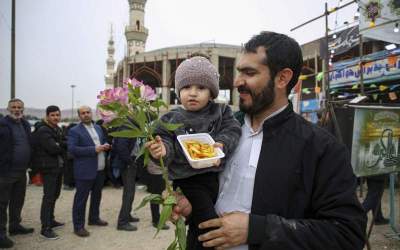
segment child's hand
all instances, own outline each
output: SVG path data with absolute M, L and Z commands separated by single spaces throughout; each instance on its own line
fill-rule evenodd
M 214 143 L 213 147 L 217 148 L 221 148 L 219 149 L 223 150 L 223 146 L 225 145 L 221 144 L 223 143 L 217 142 L 215 143 Z M 217 167 L 221 164 L 221 160 L 219 159 L 213 164 L 216 168 Z
M 145 144 L 145 147 L 149 149 L 149 151 L 153 158 L 158 159 L 165 156 L 166 155 L 166 151 L 165 146 L 160 136 L 156 136 L 154 140 L 150 141 Z
M 214 143 L 213 147 L 217 147 L 221 149 L 222 151 L 224 146 L 222 143 L 218 142 L 215 142 L 217 143 Z
M 220 163 L 221 165 L 221 160 L 219 159 L 212 165 L 215 167 L 219 167 Z

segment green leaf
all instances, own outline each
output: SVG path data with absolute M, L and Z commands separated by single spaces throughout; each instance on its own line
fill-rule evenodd
M 184 217 L 180 217 L 177 222 L 176 225 L 176 237 L 177 235 L 179 245 L 181 250 L 186 250 L 186 227 L 185 222 L 183 218 Z
M 164 205 L 161 212 L 159 222 L 157 227 L 157 231 L 155 235 L 156 236 L 164 225 L 165 225 L 166 221 L 170 218 L 172 211 L 172 205 Z
M 151 106 L 155 108 L 159 108 L 162 107 L 162 106 L 167 108 L 168 107 L 162 99 L 158 99 L 154 101 L 151 103 Z
M 142 109 L 140 109 L 134 118 L 135 122 L 138 124 L 141 131 L 145 131 L 145 124 L 147 123 L 147 119 L 145 113 Z
M 164 202 L 165 205 L 175 205 L 176 203 L 176 197 L 173 195 L 168 195 Z
M 145 136 L 142 131 L 136 128 L 134 129 L 133 129 L 117 131 L 110 133 L 111 136 L 115 137 L 130 138 L 145 137 Z
M 163 204 L 163 200 L 161 196 L 160 198 L 155 198 L 149 202 L 152 204 L 160 204 L 158 205 Z
M 160 121 L 161 126 L 162 126 L 166 129 L 170 131 L 173 131 L 182 126 L 184 125 L 181 123 L 166 123 L 160 120 L 159 123 Z
M 176 249 L 177 245 L 177 241 L 175 240 L 168 246 L 167 250 L 176 250 L 177 248 Z
M 150 159 L 149 155 L 149 151 L 146 147 L 145 149 L 144 154 L 144 166 L 147 166 Z
M 123 118 L 116 118 L 114 119 L 110 122 L 106 124 L 105 124 L 107 128 L 115 127 L 119 127 L 123 125 L 127 122 L 127 120 Z
M 145 145 L 143 144 L 140 149 L 136 156 L 135 160 L 138 160 L 144 153 L 146 149 Z M 146 165 L 143 166 L 146 167 Z
M 149 202 L 153 201 L 153 200 L 157 201 L 162 200 L 162 196 L 159 194 L 151 194 L 149 195 L 145 197 L 144 197 L 139 206 L 135 208 L 135 211 L 143 207 Z
M 101 104 L 97 106 L 101 109 L 111 111 L 118 112 L 118 111 L 121 106 L 121 104 L 120 103 L 116 101 L 116 102 L 111 103 L 102 105 Z
M 133 91 L 132 92 L 134 95 L 136 99 L 140 98 L 140 87 L 136 87 L 132 89 Z

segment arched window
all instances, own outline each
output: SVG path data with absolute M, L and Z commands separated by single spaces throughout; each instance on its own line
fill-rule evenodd
M 139 32 L 140 29 L 140 22 L 138 19 L 136 22 L 136 27 Z

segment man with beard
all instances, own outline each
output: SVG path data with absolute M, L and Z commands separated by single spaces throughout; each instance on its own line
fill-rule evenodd
M 81 106 L 78 110 L 78 114 L 81 122 L 70 130 L 68 134 L 68 150 L 74 158 L 74 174 L 76 189 L 73 204 L 73 217 L 74 233 L 80 237 L 87 237 L 91 234 L 85 228 L 85 217 L 86 205 L 89 193 L 91 197 L 90 200 L 89 219 L 88 224 L 95 226 L 108 226 L 107 222 L 100 219 L 100 205 L 105 176 L 104 172 L 106 152 L 110 150 L 110 145 L 106 142 L 106 138 L 100 126 L 92 122 L 92 113 L 90 107 L 86 106 Z
M 204 246 L 219 249 L 251 250 L 266 249 L 362 249 L 365 241 L 366 216 L 355 194 L 356 180 L 351 168 L 349 155 L 344 145 L 340 144 L 328 132 L 306 121 L 292 110 L 292 105 L 288 100 L 288 95 L 298 80 L 302 66 L 302 53 L 298 43 L 285 35 L 272 32 L 263 32 L 253 37 L 245 46 L 244 52 L 237 65 L 239 73 L 234 83 L 240 94 L 240 108 L 242 112 L 242 136 L 235 152 L 228 161 L 225 171 L 221 173 L 219 197 L 215 206 L 216 210 L 221 217 L 204 222 L 198 227 L 214 229 L 198 237 Z M 174 209 L 174 220 L 179 214 L 187 216 L 191 211 L 191 206 L 184 197 L 179 197 L 178 204 Z
M 14 245 L 13 241 L 8 238 L 6 233 L 7 219 L 7 208 L 8 210 L 9 225 L 8 230 L 10 235 L 25 234 L 33 233 L 34 228 L 27 228 L 21 225 L 21 213 L 24 203 L 26 188 L 26 171 L 30 162 L 31 156 L 31 132 L 29 123 L 23 118 L 24 104 L 20 99 L 11 99 L 8 103 L 7 109 L 10 114 L 0 120 L 0 248 L 10 248 Z

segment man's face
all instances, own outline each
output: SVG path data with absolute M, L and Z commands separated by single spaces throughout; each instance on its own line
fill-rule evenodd
M 241 111 L 250 114 L 258 114 L 266 110 L 271 107 L 275 100 L 274 79 L 271 79 L 269 67 L 262 63 L 265 57 L 265 48 L 259 47 L 256 53 L 244 53 L 238 62 L 237 69 L 239 73 L 235 79 L 234 86 L 237 87 L 240 95 L 240 100 L 239 107 Z
M 92 122 L 92 113 L 90 108 L 86 107 L 83 107 L 79 109 L 79 117 L 81 121 L 82 122 L 86 124 L 88 124 Z
M 10 117 L 17 120 L 21 119 L 23 117 L 24 105 L 23 103 L 19 101 L 17 101 L 9 103 L 8 108 L 7 108 L 9 112 Z
M 61 117 L 60 111 L 53 111 L 55 112 L 50 112 L 46 117 L 47 121 L 52 127 L 56 127 L 60 121 Z

